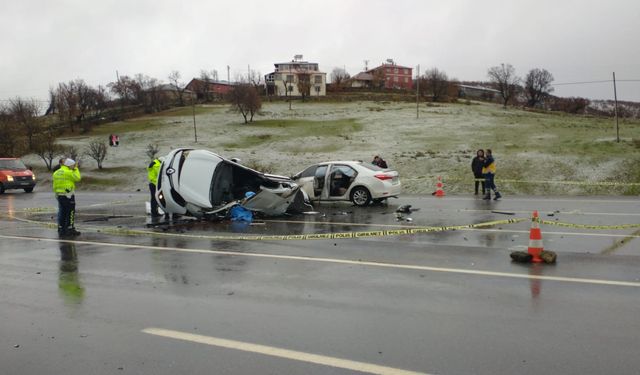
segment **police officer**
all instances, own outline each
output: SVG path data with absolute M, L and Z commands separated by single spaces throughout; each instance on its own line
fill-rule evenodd
M 147 170 L 147 175 L 149 183 L 151 213 L 152 218 L 153 217 L 161 216 L 158 210 L 158 204 L 155 197 L 157 182 L 162 161 L 163 158 L 156 158 L 148 165 Z
M 81 175 L 76 162 L 70 158 L 66 158 L 60 168 L 54 172 L 52 176 L 53 182 L 53 191 L 58 201 L 59 208 L 58 219 L 58 233 L 60 237 L 69 236 L 76 236 L 81 234 L 75 228 L 75 184 L 81 180 Z

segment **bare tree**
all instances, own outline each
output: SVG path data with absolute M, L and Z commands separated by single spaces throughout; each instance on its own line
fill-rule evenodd
M 535 68 L 536 69 L 531 69 L 525 78 L 524 87 L 525 95 L 527 99 L 527 106 L 534 107 L 542 103 L 554 89 L 551 85 L 554 79 L 553 75 L 545 69 L 541 69 Z
M 306 97 L 310 95 L 311 87 L 311 75 L 308 73 L 299 73 L 298 75 L 297 88 L 300 93 L 302 97 L 302 101 L 304 102 Z
M 342 68 L 336 67 L 332 70 L 331 75 L 331 81 L 336 89 L 339 89 L 343 87 L 346 82 L 350 77 L 349 73 L 344 69 Z
M 377 69 L 372 72 L 372 88 L 380 90 L 384 89 L 385 85 L 385 75 L 384 70 L 382 67 L 381 69 Z
M 46 131 L 39 133 L 34 144 L 33 150 L 35 154 L 39 156 L 45 163 L 47 170 L 52 171 L 52 166 L 53 160 L 58 156 L 61 150 L 59 145 L 56 144 L 56 135 L 55 130 L 49 127 Z
M 427 70 L 424 75 L 424 80 L 423 80 L 425 93 L 430 96 L 433 102 L 436 102 L 443 99 L 447 95 L 448 87 L 449 83 L 447 74 L 443 71 L 441 71 L 434 67 L 434 68 Z
M 14 122 L 22 132 L 26 135 L 28 148 L 32 149 L 34 145 L 34 136 L 41 131 L 41 127 L 39 119 L 38 120 L 39 107 L 38 103 L 33 99 L 24 99 L 19 97 L 9 101 L 9 112 Z
M 54 115 L 56 111 L 56 91 L 53 87 L 49 87 L 49 102 L 48 107 L 45 113 L 45 116 L 52 115 Z
M 107 86 L 113 94 L 117 96 L 120 100 L 122 105 L 135 103 L 136 99 L 136 94 L 140 89 L 138 83 L 133 79 L 127 76 L 121 76 L 118 81 L 109 83 Z
M 102 164 L 105 159 L 107 155 L 107 150 L 108 150 L 107 146 L 104 142 L 94 141 L 90 142 L 85 152 L 88 157 L 90 157 L 96 161 L 99 169 L 103 169 Z
M 64 156 L 68 157 L 78 162 L 80 161 L 80 153 L 77 147 L 73 146 L 67 146 L 65 147 L 61 147 L 60 150 Z
M 516 76 L 514 67 L 510 64 L 503 64 L 489 68 L 488 72 L 488 76 L 490 80 L 495 86 L 500 93 L 505 108 L 510 100 L 515 96 L 520 79 L 520 78 Z
M 186 88 L 183 84 L 184 83 L 180 82 L 181 76 L 180 72 L 176 70 L 174 70 L 169 74 L 168 78 L 171 85 L 174 86 L 175 90 L 176 90 L 180 106 L 184 106 L 184 92 Z
M 156 143 L 150 143 L 146 145 L 146 150 L 145 154 L 150 158 L 148 159 L 152 160 L 156 159 L 156 157 L 159 151 L 159 145 Z
M 18 156 L 23 150 L 19 128 L 10 112 L 9 108 L 0 102 L 0 157 L 11 157 Z
M 245 123 L 252 122 L 254 116 L 260 109 L 262 105 L 261 99 L 256 90 L 252 85 L 246 83 L 242 83 L 235 86 L 228 95 L 228 98 L 232 106 L 231 110 L 240 113 L 243 117 Z

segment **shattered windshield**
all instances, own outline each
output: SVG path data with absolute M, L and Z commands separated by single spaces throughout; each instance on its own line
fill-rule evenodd
M 14 160 L 0 160 L 0 169 L 8 169 L 17 170 L 26 169 L 26 167 L 22 161 L 17 159 L 12 159 Z

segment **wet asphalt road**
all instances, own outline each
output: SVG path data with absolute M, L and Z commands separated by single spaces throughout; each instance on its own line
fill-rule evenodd
M 46 223 L 53 221 L 55 201 L 46 193 L 8 193 L 0 196 L 0 368 L 0 374 L 354 374 L 360 372 L 343 368 L 339 359 L 416 372 L 446 374 L 602 374 L 637 374 L 640 367 L 640 233 L 636 230 L 586 230 L 543 225 L 544 247 L 559 252 L 559 264 L 526 266 L 510 263 L 509 252 L 527 249 L 529 222 L 500 225 L 490 228 L 414 235 L 332 240 L 282 241 L 224 241 L 206 238 L 213 235 L 327 233 L 467 224 L 528 216 L 537 208 L 543 219 L 585 224 L 608 225 L 640 222 L 640 200 L 632 198 L 509 197 L 500 202 L 487 202 L 470 197 L 404 197 L 387 205 L 360 209 L 346 204 L 322 204 L 316 208 L 321 213 L 266 220 L 247 228 L 237 228 L 225 223 L 179 223 L 148 228 L 144 210 L 145 194 L 78 193 L 78 227 L 84 233 L 74 241 L 60 241 Z M 151 327 L 240 342 L 233 348 L 159 336 L 143 332 Z M 398 220 L 393 211 L 402 203 L 421 209 L 409 215 L 412 221 Z M 107 234 L 113 228 L 156 231 L 156 235 Z M 250 344 L 292 350 L 280 356 L 257 351 Z M 305 353 L 323 356 L 323 364 L 313 363 Z

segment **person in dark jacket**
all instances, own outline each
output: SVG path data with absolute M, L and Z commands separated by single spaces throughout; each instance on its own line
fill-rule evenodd
M 482 194 L 485 195 L 485 188 L 484 177 L 482 171 L 484 164 L 485 159 L 484 156 L 484 151 L 481 149 L 477 151 L 476 157 L 472 158 L 471 168 L 474 176 L 475 182 L 475 195 L 478 195 L 479 191 L 479 185 L 483 186 L 482 187 Z
M 372 164 L 377 166 L 381 168 L 387 169 L 388 167 L 388 166 L 385 160 L 383 159 L 378 155 L 376 155 L 373 160 L 372 163 Z

